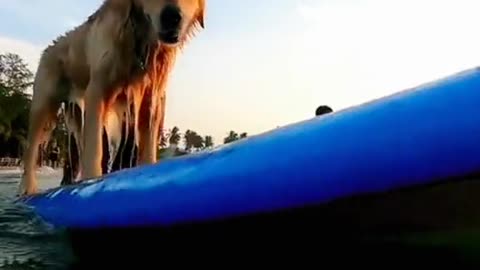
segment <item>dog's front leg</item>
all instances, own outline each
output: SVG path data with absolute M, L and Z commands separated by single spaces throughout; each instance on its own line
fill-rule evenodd
M 157 152 L 160 138 L 159 133 L 163 128 L 165 100 L 162 96 L 159 102 L 152 105 L 152 101 L 145 107 L 149 107 L 154 106 L 153 110 L 148 111 L 152 113 L 147 116 L 152 119 L 149 121 L 143 121 L 141 125 L 139 125 L 140 140 L 139 141 L 139 159 L 138 163 L 142 165 L 145 164 L 152 164 L 157 162 Z
M 91 81 L 88 86 L 85 97 L 85 122 L 83 138 L 83 154 L 81 158 L 82 162 L 82 179 L 101 177 L 102 173 L 102 159 L 103 155 L 102 146 L 102 138 L 103 124 L 105 112 L 105 89 L 102 84 L 95 81 Z

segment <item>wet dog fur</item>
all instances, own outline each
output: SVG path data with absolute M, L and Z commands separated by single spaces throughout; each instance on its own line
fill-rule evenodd
M 122 138 L 121 126 L 117 123 L 133 121 L 134 125 L 135 143 L 138 147 L 137 164 L 144 164 L 156 162 L 156 153 L 159 137 L 159 131 L 164 120 L 165 106 L 165 88 L 176 57 L 179 51 L 197 30 L 204 27 L 205 0 L 105 0 L 101 6 L 82 24 L 54 41 L 42 54 L 34 81 L 27 146 L 24 157 L 24 172 L 19 191 L 22 195 L 34 194 L 38 192 L 35 169 L 39 145 L 44 141 L 48 140 L 50 132 L 57 120 L 57 112 L 63 103 L 67 108 L 67 126 L 78 148 L 80 179 L 98 178 L 102 175 L 103 145 L 102 133 L 105 129 L 109 147 L 118 152 L 118 145 Z M 73 105 L 78 106 L 79 116 L 69 109 Z
M 111 143 L 109 143 L 110 139 L 107 134 L 107 129 L 103 130 L 102 152 L 103 150 L 102 165 L 102 173 L 105 174 L 114 172 L 119 170 L 136 166 L 138 154 L 138 146 L 135 144 L 134 129 L 132 125 L 128 126 L 123 122 L 121 133 L 121 140 L 118 146 L 118 153 L 111 153 Z M 63 176 L 61 181 L 61 185 L 69 185 L 77 183 L 78 179 L 80 162 L 78 148 L 73 134 L 67 134 L 71 137 L 67 139 L 67 150 L 64 157 L 63 172 Z

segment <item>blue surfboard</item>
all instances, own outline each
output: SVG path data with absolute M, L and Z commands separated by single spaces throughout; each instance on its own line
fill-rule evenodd
M 20 202 L 29 207 L 47 222 L 59 228 L 131 228 L 145 226 L 161 227 L 187 223 L 218 220 L 262 213 L 268 213 L 324 204 L 348 197 L 389 191 L 414 186 L 437 183 L 448 179 L 480 172 L 480 69 L 474 68 L 389 96 L 333 113 L 296 123 L 210 150 L 170 159 L 153 164 L 120 171 L 83 183 L 51 189 L 37 195 L 21 198 Z

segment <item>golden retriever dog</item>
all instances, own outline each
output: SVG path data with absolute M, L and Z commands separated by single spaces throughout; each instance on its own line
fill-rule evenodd
M 38 193 L 35 171 L 39 145 L 49 138 L 50 131 L 57 121 L 57 114 L 62 104 L 66 104 L 67 110 L 67 125 L 74 135 L 78 148 L 80 163 L 80 179 L 99 178 L 102 174 L 103 143 L 102 134 L 105 129 L 113 149 L 121 138 L 121 123 L 131 118 L 135 126 L 136 144 L 138 144 L 138 164 L 146 164 L 155 162 L 160 128 L 163 122 L 165 109 L 165 91 L 167 80 L 175 62 L 176 55 L 197 30 L 204 27 L 205 0 L 105 0 L 101 6 L 82 24 L 54 41 L 42 54 L 34 81 L 27 147 L 24 157 L 24 172 L 19 191 L 23 196 Z M 78 107 L 79 114 L 68 112 L 72 104 Z

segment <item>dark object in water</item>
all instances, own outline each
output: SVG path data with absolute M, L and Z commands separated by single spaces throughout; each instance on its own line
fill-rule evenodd
M 315 112 L 315 115 L 318 116 L 330 113 L 334 112 L 333 111 L 333 109 L 326 105 L 322 105 L 318 107 L 317 108 Z

